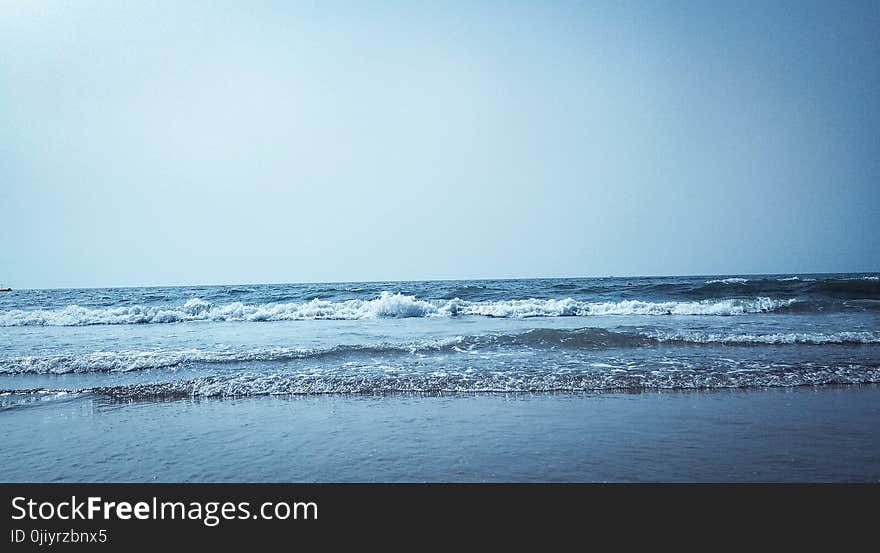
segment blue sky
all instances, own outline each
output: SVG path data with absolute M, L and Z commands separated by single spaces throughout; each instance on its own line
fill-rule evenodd
M 20 288 L 171 284 L 629 275 L 875 271 L 880 268 L 877 228 L 880 212 L 880 7 L 878 2 L 180 2 L 21 2 L 3 2 L 0 36 L 0 282 Z

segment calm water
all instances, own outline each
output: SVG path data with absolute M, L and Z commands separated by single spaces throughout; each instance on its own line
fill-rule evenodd
M 648 445 L 640 462 L 644 471 L 571 469 L 579 438 L 574 427 L 619 435 L 613 424 L 590 418 L 651 412 L 681 432 L 700 436 L 667 446 L 671 449 L 701 443 L 717 450 L 731 417 L 712 416 L 774 397 L 799 397 L 793 408 L 828 414 L 824 419 L 812 417 L 798 448 L 817 447 L 819 469 L 787 473 L 760 466 L 738 474 L 715 471 L 715 478 L 877 479 L 878 438 L 862 418 L 875 416 L 876 383 L 880 382 L 880 278 L 875 274 L 696 277 L 407 282 L 16 291 L 0 294 L 0 413 L 4 431 L 3 467 L 9 479 L 152 479 L 132 458 L 113 464 L 100 457 L 126 447 L 151 451 L 155 463 L 175 465 L 195 453 L 175 443 L 185 434 L 190 447 L 212 461 L 184 470 L 158 472 L 158 479 L 290 480 L 650 479 L 648 468 L 665 453 Z M 286 451 L 284 424 L 294 433 L 311 415 L 310 429 L 333 443 L 335 455 L 358 459 L 358 447 L 378 447 L 387 431 L 403 436 L 427 433 L 420 450 L 437 452 L 438 443 L 475 441 L 461 473 L 413 458 L 385 466 L 380 455 L 359 472 L 333 463 L 294 471 L 266 469 L 266 454 Z M 750 414 L 746 423 L 758 459 L 771 454 L 766 436 L 782 413 L 771 409 Z M 819 445 L 837 442 L 849 431 L 859 453 L 846 468 L 832 469 L 834 450 Z M 541 471 L 526 455 L 530 435 L 542 436 L 542 450 L 567 470 Z M 326 414 L 340 411 L 354 417 L 347 439 L 339 438 Z M 692 478 L 710 478 L 718 463 L 693 462 Z M 213 417 L 229 417 L 243 426 L 207 424 Z M 448 431 L 432 436 L 429 413 Z M 546 419 L 528 424 L 521 418 L 530 411 Z M 473 455 L 495 465 L 494 472 L 474 461 Z M 665 472 L 658 479 L 688 477 Z M 373 416 L 373 427 L 356 424 Z M 821 405 L 847 406 L 832 412 Z

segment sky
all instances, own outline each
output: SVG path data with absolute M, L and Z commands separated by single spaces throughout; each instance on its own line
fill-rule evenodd
M 709 1 L 575 2 L 554 1 L 156 2 L 0 0 L 0 283 L 17 288 L 477 278 L 838 272 L 880 271 L 880 2 Z

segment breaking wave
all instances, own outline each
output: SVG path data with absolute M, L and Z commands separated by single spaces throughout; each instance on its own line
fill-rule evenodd
M 706 284 L 744 284 L 750 281 L 749 279 L 743 278 L 733 277 L 731 278 L 717 279 L 713 279 L 706 281 Z
M 459 299 L 426 301 L 411 296 L 385 291 L 377 298 L 367 300 L 355 299 L 343 301 L 313 300 L 305 302 L 254 304 L 235 302 L 218 305 L 199 298 L 190 299 L 177 307 L 140 305 L 108 308 L 91 308 L 72 305 L 56 310 L 11 310 L 0 313 L 0 326 L 67 326 L 171 323 L 197 321 L 255 321 L 318 320 L 354 320 L 384 318 L 475 316 L 510 318 L 608 315 L 718 315 L 723 316 L 776 311 L 794 305 L 798 300 L 763 297 L 691 301 L 649 301 L 631 300 L 592 302 L 570 299 L 522 299 L 487 301 L 470 301 Z

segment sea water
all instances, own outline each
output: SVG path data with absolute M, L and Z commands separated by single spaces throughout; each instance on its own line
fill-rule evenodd
M 571 468 L 590 440 L 575 431 L 608 433 L 609 442 L 633 440 L 612 423 L 614 413 L 635 417 L 653 404 L 653 436 L 660 417 L 683 433 L 700 431 L 686 443 L 703 445 L 710 451 L 724 445 L 725 418 L 714 426 L 696 422 L 692 415 L 730 412 L 730 406 L 741 405 L 758 454 L 773 457 L 767 437 L 786 414 L 778 405 L 761 419 L 749 405 L 760 397 L 815 398 L 800 392 L 808 389 L 840 407 L 833 418 L 810 417 L 798 448 L 820 447 L 827 459 L 811 472 L 768 471 L 771 464 L 725 472 L 718 463 L 694 464 L 693 479 L 805 478 L 810 479 L 876 479 L 880 442 L 868 421 L 877 415 L 873 401 L 880 378 L 880 277 L 870 274 L 849 274 L 340 283 L 43 290 L 17 290 L 0 294 L 0 425 L 4 430 L 3 466 L 7 479 L 243 480 L 650 479 L 663 448 L 643 459 L 641 471 L 615 472 L 613 464 L 556 472 L 528 461 L 527 443 L 541 443 L 542 457 Z M 290 458 L 289 447 L 305 434 L 322 436 L 310 445 L 316 466 L 291 471 L 283 461 L 266 464 L 273 450 Z M 857 439 L 847 451 L 860 451 L 852 466 L 834 470 L 828 435 L 848 432 Z M 380 461 L 393 426 L 396 447 L 434 453 L 432 461 Z M 442 445 L 472 442 L 461 472 L 452 465 L 436 466 Z M 359 419 L 373 424 L 340 432 L 327 413 L 343 412 L 346 418 L 362 411 Z M 352 468 L 338 458 L 359 459 L 364 447 L 374 448 L 379 459 Z M 179 468 L 156 472 L 139 464 L 132 447 L 160 464 Z M 688 406 L 678 417 L 670 415 L 669 405 Z M 198 468 L 180 463 L 206 454 Z M 332 441 L 336 463 L 325 460 Z M 178 442 L 185 435 L 193 451 Z M 529 424 L 528 414 L 545 418 Z

